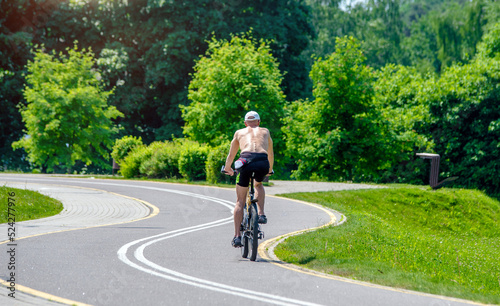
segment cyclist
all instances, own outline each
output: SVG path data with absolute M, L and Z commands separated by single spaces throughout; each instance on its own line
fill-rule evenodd
M 244 164 L 239 170 L 240 176 L 236 188 L 237 201 L 234 211 L 234 221 L 235 235 L 232 241 L 234 247 L 242 247 L 241 238 L 240 225 L 243 218 L 243 212 L 251 176 L 253 171 L 255 174 L 255 188 L 257 201 L 259 219 L 259 223 L 266 224 L 267 220 L 264 210 L 265 191 L 262 182 L 267 174 L 272 173 L 274 160 L 273 143 L 269 130 L 260 126 L 260 117 L 258 113 L 254 111 L 250 111 L 245 115 L 244 122 L 246 127 L 235 132 L 225 164 L 226 174 L 233 176 L 234 172 L 231 166 L 235 157 L 239 150 L 241 150 L 240 157 L 235 164 L 235 168 L 239 168 L 238 165 Z

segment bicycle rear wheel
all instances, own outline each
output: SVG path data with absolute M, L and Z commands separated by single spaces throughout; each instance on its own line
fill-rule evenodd
M 255 261 L 257 256 L 258 246 L 258 234 L 259 232 L 258 217 L 256 205 L 255 203 L 252 203 L 250 209 L 251 216 L 250 221 L 250 238 L 248 242 L 249 243 L 250 251 L 250 259 L 251 261 Z

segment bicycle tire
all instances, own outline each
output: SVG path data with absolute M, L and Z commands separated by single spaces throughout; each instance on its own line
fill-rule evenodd
M 243 210 L 243 217 L 242 222 L 240 227 L 242 236 L 242 241 L 241 254 L 243 258 L 247 258 L 248 257 L 249 249 L 249 237 L 248 239 L 249 224 L 247 206 L 248 204 L 246 203 Z
M 242 245 L 241 250 L 242 258 L 246 258 L 248 257 L 249 249 L 249 239 L 247 235 L 243 235 L 242 240 L 243 247 Z
M 250 210 L 251 215 L 250 222 L 250 228 L 251 232 L 249 241 L 250 243 L 250 259 L 251 261 L 255 261 L 257 256 L 258 246 L 258 234 L 259 232 L 258 217 L 256 205 L 255 203 L 252 203 Z

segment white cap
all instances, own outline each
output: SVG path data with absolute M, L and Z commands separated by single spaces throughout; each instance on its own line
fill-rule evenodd
M 248 112 L 245 116 L 245 121 L 251 121 L 260 120 L 260 117 L 258 113 L 254 111 L 252 111 Z

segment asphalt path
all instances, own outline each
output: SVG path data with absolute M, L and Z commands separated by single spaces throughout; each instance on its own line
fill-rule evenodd
M 302 272 L 287 267 L 261 249 L 256 263 L 240 257 L 240 250 L 230 246 L 233 232 L 232 215 L 235 193 L 232 189 L 141 181 L 107 180 L 29 175 L 14 175 L 0 174 L 0 183 L 22 183 L 28 188 L 32 184 L 81 187 L 108 192 L 138 200 L 137 205 L 148 204 L 152 216 L 105 226 L 89 223 L 87 228 L 73 228 L 42 235 L 31 236 L 17 241 L 16 258 L 16 283 L 48 295 L 34 298 L 23 304 L 56 304 L 47 301 L 47 296 L 55 296 L 79 303 L 94 305 L 258 305 L 266 304 L 293 305 L 466 305 L 470 302 L 379 286 L 341 278 Z M 331 214 L 315 206 L 269 195 L 265 206 L 269 223 L 263 226 L 266 241 L 293 232 L 316 227 L 332 222 Z M 5 281 L 8 276 L 7 259 L 0 256 L 0 277 Z M 7 288 L 3 286 L 0 301 L 6 302 Z M 8 252 L 7 245 L 0 246 L 0 254 Z M 84 193 L 75 193 L 73 197 L 85 197 Z

